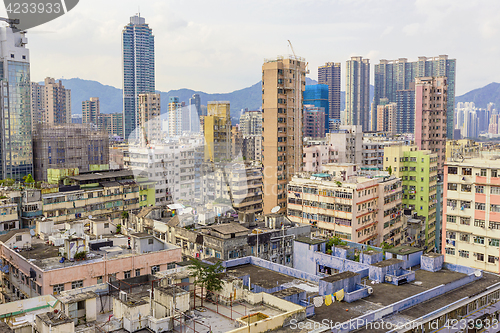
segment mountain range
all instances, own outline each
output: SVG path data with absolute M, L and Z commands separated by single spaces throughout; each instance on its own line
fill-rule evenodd
M 261 81 L 252 86 L 226 93 L 218 93 L 212 94 L 185 88 L 164 92 L 158 91 L 161 95 L 161 110 L 168 110 L 168 103 L 169 97 L 178 96 L 179 100 L 188 103 L 190 97 L 196 93 L 200 95 L 202 105 L 206 105 L 208 101 L 229 101 L 231 104 L 231 116 L 234 122 L 239 120 L 241 109 L 258 110 L 261 106 Z M 72 114 L 81 114 L 81 105 L 82 101 L 87 100 L 91 97 L 99 97 L 100 101 L 100 113 L 111 113 L 122 112 L 122 89 L 107 85 L 104 85 L 96 81 L 73 78 L 71 79 L 61 79 L 62 83 L 67 89 L 71 89 L 71 94 Z M 488 103 L 492 102 L 500 105 L 500 83 L 492 83 L 484 87 L 473 90 L 463 95 L 456 97 L 456 102 L 474 102 L 476 107 L 485 108 Z M 345 109 L 345 92 L 341 91 L 341 109 Z M 306 77 L 306 85 L 312 85 L 317 84 L 317 81 Z M 374 87 L 370 84 L 370 100 L 373 100 L 373 91 Z

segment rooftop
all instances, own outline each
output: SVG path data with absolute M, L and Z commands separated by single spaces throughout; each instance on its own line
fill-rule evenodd
M 18 234 L 25 233 L 29 233 L 29 229 L 15 229 L 17 230 L 12 230 L 3 235 L 0 236 L 0 242 L 6 243 L 4 242 L 6 242 L 14 236 Z
M 325 240 L 319 239 L 315 239 L 304 237 L 299 237 L 295 239 L 296 241 L 308 244 L 313 245 L 324 243 L 327 241 Z
M 279 273 L 257 266 L 250 264 L 241 265 L 229 268 L 225 271 L 228 273 L 237 277 L 248 275 L 250 276 L 251 283 L 259 286 L 266 289 L 270 289 L 282 284 L 286 283 L 290 283 L 297 279 L 293 277 L 283 274 Z
M 290 287 L 285 289 L 271 293 L 271 295 L 281 298 L 282 298 L 304 292 L 304 290 L 296 287 Z
M 38 314 L 37 317 L 41 319 L 47 325 L 52 326 L 56 326 L 69 323 L 73 323 L 73 320 L 68 318 L 64 313 L 59 311 L 58 313 L 53 312 L 49 312 L 41 314 Z
M 245 232 L 246 232 L 250 231 L 246 228 L 237 223 L 225 223 L 223 224 L 208 227 L 207 229 L 212 230 L 213 230 L 222 234 L 227 234 Z
M 385 267 L 393 265 L 398 263 L 402 263 L 405 261 L 396 258 L 392 258 L 390 259 L 384 260 L 373 264 L 370 266 L 379 267 Z
M 116 171 L 104 171 L 93 173 L 87 173 L 74 176 L 70 176 L 67 178 L 79 181 L 90 180 L 95 180 L 111 178 L 124 177 L 129 177 L 134 176 L 134 171 L 130 170 L 120 170 Z
M 405 255 L 415 253 L 420 251 L 424 251 L 424 249 L 422 248 L 414 247 L 406 245 L 403 245 L 385 250 L 387 252 L 399 255 Z
M 74 303 L 85 300 L 95 298 L 99 297 L 98 296 L 94 291 L 88 291 L 84 292 L 81 292 L 77 294 L 60 294 L 55 297 L 61 302 L 64 303 Z
M 342 280 L 353 277 L 361 274 L 349 271 L 345 271 L 340 273 L 334 274 L 330 276 L 322 278 L 321 281 L 328 282 L 333 282 Z

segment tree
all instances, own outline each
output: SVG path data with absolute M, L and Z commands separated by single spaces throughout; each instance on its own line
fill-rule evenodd
M 195 287 L 198 285 L 207 290 L 207 298 L 211 298 L 211 293 L 222 290 L 223 286 L 223 282 L 220 278 L 222 273 L 224 269 L 222 266 L 221 262 L 212 265 L 204 263 L 197 259 L 190 259 L 191 264 L 187 267 L 190 271 L 190 276 L 194 278 L 194 283 Z
M 32 176 L 33 175 L 29 174 L 28 175 L 23 177 L 23 179 L 26 185 L 27 184 L 31 184 L 35 183 L 35 181 Z
M 121 213 L 122 219 L 127 219 L 129 216 L 128 212 L 126 211 L 122 211 L 122 215 Z
M 390 165 L 387 169 L 387 170 L 390 176 L 391 174 L 392 176 L 392 168 Z

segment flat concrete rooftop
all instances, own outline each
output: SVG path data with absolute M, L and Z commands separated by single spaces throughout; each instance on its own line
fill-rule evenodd
M 374 292 L 369 296 L 351 303 L 341 302 L 334 302 L 329 306 L 323 305 L 320 307 L 315 308 L 315 314 L 311 319 L 317 322 L 325 320 L 342 323 L 370 312 L 384 307 L 438 286 L 444 284 L 450 283 L 465 277 L 465 274 L 443 269 L 437 272 L 431 272 L 419 269 L 415 271 L 416 279 L 412 282 L 398 286 L 386 283 L 371 284 L 369 278 L 361 281 L 372 287 Z M 485 273 L 483 277 L 477 281 L 456 289 L 446 294 L 434 298 L 424 303 L 417 305 L 398 314 L 408 316 L 414 319 L 438 309 L 461 298 L 481 292 L 488 286 L 490 286 L 500 281 L 500 276 Z
M 266 289 L 270 289 L 283 284 L 292 282 L 299 279 L 264 268 L 250 264 L 245 264 L 227 269 L 227 273 L 239 277 L 246 275 L 250 275 L 251 283 L 259 286 Z

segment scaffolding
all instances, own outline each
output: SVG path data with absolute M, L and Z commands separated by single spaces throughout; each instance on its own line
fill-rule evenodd
M 34 178 L 38 181 L 48 181 L 47 169 L 73 169 L 78 168 L 79 172 L 89 171 L 92 165 L 98 165 L 109 164 L 109 138 L 107 133 L 99 130 L 89 124 L 55 124 L 39 123 L 35 128 L 33 135 L 33 148 Z

